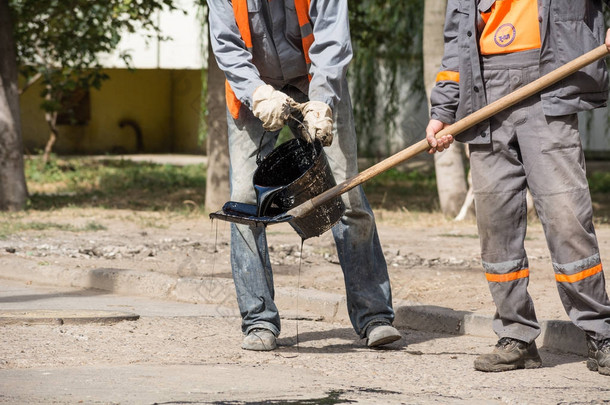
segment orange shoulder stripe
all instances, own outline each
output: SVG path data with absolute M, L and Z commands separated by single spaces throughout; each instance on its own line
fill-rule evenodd
M 459 82 L 459 72 L 451 71 L 442 71 L 437 74 L 436 78 L 436 82 L 443 81 L 452 81 L 460 83 Z

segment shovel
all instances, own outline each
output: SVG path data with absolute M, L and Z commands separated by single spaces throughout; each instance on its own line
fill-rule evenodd
M 378 175 L 426 151 L 430 148 L 426 139 L 422 140 L 374 165 L 354 176 L 332 187 L 310 199 L 284 212 L 272 216 L 256 217 L 256 206 L 252 209 L 249 204 L 230 202 L 226 203 L 222 210 L 211 214 L 209 218 L 250 225 L 268 225 L 285 222 L 289 222 L 297 232 L 304 239 L 322 234 L 326 229 L 318 231 L 309 229 L 303 230 L 299 228 L 299 220 L 316 208 L 328 203 L 342 194 Z M 469 115 L 440 131 L 436 135 L 437 139 L 447 135 L 456 135 L 513 105 L 539 92 L 549 86 L 609 54 L 608 49 L 604 44 L 600 46 L 526 85 Z

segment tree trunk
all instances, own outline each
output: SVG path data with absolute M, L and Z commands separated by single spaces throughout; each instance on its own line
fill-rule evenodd
M 48 125 L 50 132 L 49 138 L 45 146 L 43 156 L 43 164 L 46 166 L 50 160 L 50 156 L 53 147 L 59 135 L 56 124 L 57 120 L 58 112 L 45 112 L 45 119 Z M 46 97 L 47 100 L 51 100 L 51 92 L 50 90 Z
M 211 47 L 209 47 L 208 55 L 207 94 L 208 122 L 207 147 L 208 166 L 207 171 L 205 205 L 207 211 L 217 211 L 230 197 L 228 137 L 227 133 L 225 87 L 225 76 L 218 66 L 213 55 Z
M 21 134 L 17 67 L 15 46 L 8 4 L 8 0 L 0 0 L 0 211 L 16 211 L 24 209 L 27 198 L 27 190 L 24 172 L 23 149 Z
M 454 216 L 458 214 L 467 192 L 466 180 L 464 170 L 464 153 L 462 144 L 455 142 L 450 148 L 440 153 L 435 153 L 434 158 L 438 192 L 441 210 L 445 215 Z M 429 100 L 430 93 L 435 83 L 435 77 L 439 70 L 444 48 L 444 35 L 443 30 L 446 7 L 446 0 L 426 0 L 424 12 L 423 45 L 424 73 L 424 80 L 427 94 Z

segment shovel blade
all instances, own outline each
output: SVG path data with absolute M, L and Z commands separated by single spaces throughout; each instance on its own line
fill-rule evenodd
M 270 215 L 261 217 L 257 216 L 257 205 L 230 201 L 225 203 L 222 209 L 209 215 L 211 219 L 217 219 L 230 222 L 252 226 L 263 226 L 285 222 L 289 222 L 293 217 L 283 212 L 279 211 L 270 210 Z

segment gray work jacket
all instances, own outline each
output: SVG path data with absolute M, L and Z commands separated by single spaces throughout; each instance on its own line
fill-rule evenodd
M 453 81 L 438 81 L 431 94 L 431 118 L 447 123 L 452 123 L 487 105 L 478 48 L 477 21 L 477 0 L 448 0 L 444 32 L 445 36 L 445 48 L 440 70 L 459 72 L 459 84 Z M 538 0 L 539 20 L 542 45 L 540 51 L 539 67 L 541 76 L 561 66 L 588 51 L 604 43 L 605 31 L 601 0 Z M 588 66 L 542 91 L 541 97 L 545 114 L 549 116 L 560 116 L 604 106 L 608 96 L 608 73 L 603 59 Z M 469 143 L 489 143 L 489 121 L 485 121 L 457 136 L 458 140 Z
M 230 0 L 208 0 L 211 43 L 219 67 L 224 71 L 228 81 L 239 100 L 251 109 L 251 97 L 254 90 L 261 85 L 270 84 L 279 89 L 287 85 L 292 85 L 308 95 L 310 100 L 325 102 L 332 108 L 337 104 L 341 90 L 341 85 L 352 57 L 352 51 L 349 28 L 347 0 L 311 0 L 309 15 L 313 27 L 314 41 L 310 48 L 311 67 L 309 72 L 313 78 L 309 81 L 294 0 L 247 0 L 253 46 L 251 54 L 247 49 L 238 28 Z

